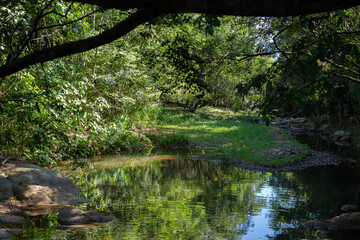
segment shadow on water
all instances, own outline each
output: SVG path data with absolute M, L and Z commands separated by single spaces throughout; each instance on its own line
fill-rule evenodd
M 56 223 L 55 217 L 42 217 L 40 222 L 36 219 L 31 219 L 32 224 L 22 233 L 15 236 L 21 239 L 219 239 L 351 239 L 359 239 L 356 233 L 342 233 L 330 231 L 322 231 L 305 228 L 302 224 L 309 220 L 330 218 L 340 213 L 339 208 L 345 204 L 360 204 L 360 169 L 354 165 L 346 164 L 338 166 L 317 167 L 299 171 L 271 173 L 251 172 L 211 162 L 192 160 L 179 154 L 161 154 L 163 155 L 135 156 L 113 155 L 96 158 L 89 161 L 88 167 L 68 168 L 61 169 L 83 190 L 82 196 L 92 201 L 79 207 L 86 210 L 98 210 L 104 215 L 116 216 L 117 220 L 93 229 L 79 229 L 67 231 L 59 231 L 48 227 Z M 45 224 L 48 218 L 51 223 Z
M 341 145 L 334 143 L 334 142 L 319 135 L 309 135 L 303 134 L 305 135 L 295 135 L 295 138 L 300 142 L 307 145 L 313 149 L 318 151 L 322 151 L 331 153 L 345 158 L 348 159 L 356 160 L 360 162 L 360 150 L 358 147 L 351 145 Z

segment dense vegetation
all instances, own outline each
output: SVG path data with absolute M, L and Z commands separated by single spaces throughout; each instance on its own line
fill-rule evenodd
M 204 106 L 227 108 L 235 111 L 259 113 L 266 120 L 277 114 L 284 116 L 308 116 L 318 119 L 334 119 L 340 122 L 359 122 L 360 106 L 360 52 L 360 28 L 359 7 L 326 13 L 295 17 L 276 18 L 272 17 L 239 17 L 198 14 L 173 14 L 153 19 L 107 45 L 92 50 L 34 65 L 0 79 L 0 153 L 21 155 L 40 164 L 48 164 L 66 158 L 78 157 L 101 153 L 148 149 L 154 144 L 139 131 L 152 125 L 167 124 L 164 106 L 178 106 L 193 112 Z M 0 7 L 0 62 L 2 67 L 35 52 L 88 38 L 105 32 L 134 13 L 133 9 L 124 10 L 104 9 L 99 7 L 64 1 L 19 1 L 4 1 Z M 344 118 L 344 110 L 351 114 Z

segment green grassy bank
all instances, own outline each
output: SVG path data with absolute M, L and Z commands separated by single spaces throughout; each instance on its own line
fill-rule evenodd
M 202 109 L 196 114 L 175 110 L 168 110 L 166 114 L 162 125 L 158 127 L 158 131 L 147 135 L 154 142 L 155 146 L 174 148 L 182 148 L 186 146 L 192 148 L 196 148 L 198 157 L 202 159 L 217 160 L 232 162 L 244 161 L 265 166 L 282 166 L 290 164 L 304 156 L 308 150 L 305 146 L 295 141 L 291 136 L 286 134 L 280 129 L 259 124 L 255 124 L 248 121 L 249 119 L 237 114 L 216 109 Z

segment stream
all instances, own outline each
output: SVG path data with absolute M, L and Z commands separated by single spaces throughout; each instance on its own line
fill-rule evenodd
M 316 230 L 304 227 L 303 223 L 310 220 L 330 218 L 341 213 L 340 207 L 345 204 L 360 204 L 360 168 L 350 164 L 335 166 L 315 167 L 297 171 L 272 173 L 245 171 L 237 168 L 229 167 L 213 162 L 193 160 L 186 154 L 159 154 L 155 155 L 112 155 L 98 157 L 79 162 L 77 166 L 65 167 L 61 168 L 84 192 L 80 195 L 92 201 L 91 203 L 80 205 L 83 210 L 98 210 L 104 215 L 116 216 L 117 220 L 103 224 L 95 228 L 60 230 L 51 227 L 57 224 L 55 214 L 26 218 L 25 231 L 13 236 L 16 239 L 187 239 L 314 239 L 360 239 L 355 233 Z

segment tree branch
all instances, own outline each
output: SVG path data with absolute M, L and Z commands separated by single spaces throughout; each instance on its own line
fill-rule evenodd
M 238 59 L 234 58 L 226 58 L 226 59 L 238 61 L 242 61 L 249 58 L 260 56 L 266 56 L 273 55 L 279 53 L 283 53 L 280 51 L 275 51 L 271 52 L 267 52 L 254 54 L 241 54 L 242 58 Z
M 340 64 L 338 64 L 329 59 L 326 59 L 326 63 L 327 62 L 336 67 L 344 70 L 354 74 L 360 77 L 360 72 L 355 71 L 347 67 Z
M 99 12 L 101 10 L 96 10 L 83 16 L 77 19 L 67 22 L 60 24 L 51 25 L 51 26 L 37 28 L 36 31 L 44 30 L 53 28 L 58 27 L 64 26 L 67 25 L 74 23 L 75 23 L 94 14 L 95 13 Z
M 359 0 L 304 0 L 300 1 L 296 0 L 179 0 L 175 1 L 163 0 L 133 0 L 129 1 L 119 0 L 74 0 L 77 2 L 100 6 L 105 8 L 128 9 L 133 8 L 152 9 L 156 9 L 164 11 L 168 13 L 174 12 L 181 13 L 200 13 L 220 15 L 256 16 L 273 16 L 277 17 L 302 15 L 315 13 L 326 12 L 347 8 L 359 5 Z M 73 2 L 73 0 L 64 0 Z
M 130 16 L 110 29 L 105 31 L 99 35 L 82 40 L 66 43 L 53 47 L 34 52 L 21 58 L 15 60 L 7 64 L 0 67 L 0 78 L 4 78 L 4 77 L 19 71 L 34 64 L 39 63 L 50 61 L 54 59 L 70 55 L 87 51 L 100 46 L 111 42 L 123 36 L 132 30 L 136 27 L 160 15 L 162 13 L 153 11 L 149 12 L 139 10 L 139 11 Z
M 347 75 L 338 75 L 336 76 L 341 77 L 349 80 L 356 83 L 360 83 L 360 79 L 355 78 Z

